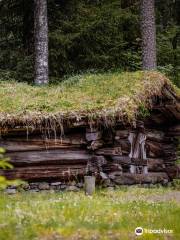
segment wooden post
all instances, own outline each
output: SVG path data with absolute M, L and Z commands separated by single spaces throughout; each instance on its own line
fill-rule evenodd
M 84 176 L 84 181 L 85 185 L 84 183 L 85 190 L 85 194 L 88 195 L 93 195 L 93 194 L 95 191 L 95 176 Z
M 148 167 L 146 166 L 144 166 L 143 170 L 143 174 L 148 174 Z
M 136 167 L 134 165 L 130 165 L 130 173 L 135 174 L 136 172 Z

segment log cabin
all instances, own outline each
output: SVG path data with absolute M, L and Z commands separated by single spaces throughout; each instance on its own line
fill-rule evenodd
M 0 82 L 0 131 L 1 135 L 0 146 L 6 149 L 6 155 L 9 159 L 14 169 L 1 170 L 0 174 L 5 176 L 9 179 L 21 179 L 29 182 L 54 181 L 68 181 L 81 179 L 86 175 L 95 175 L 98 181 L 108 180 L 116 184 L 125 185 L 148 183 L 166 183 L 179 176 L 179 170 L 176 162 L 178 158 L 177 154 L 178 140 L 180 133 L 180 96 L 177 90 L 173 85 L 164 75 L 156 72 L 136 72 L 130 73 L 87 74 L 70 79 L 58 85 L 41 87 L 31 86 L 25 83 L 7 82 Z

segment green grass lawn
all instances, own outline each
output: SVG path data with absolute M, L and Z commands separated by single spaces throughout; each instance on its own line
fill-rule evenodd
M 98 190 L 93 197 L 86 197 L 83 192 L 73 193 L 74 192 L 54 193 L 45 192 L 37 193 L 19 193 L 15 195 L 7 195 L 1 192 L 0 201 L 0 240 L 28 240 L 33 239 L 39 240 L 44 240 L 83 239 L 81 240 L 90 239 L 109 239 L 116 240 L 137 239 L 133 230 L 140 226 L 147 229 L 164 229 L 173 230 L 174 234 L 145 234 L 138 239 L 174 239 L 176 240 L 180 239 L 180 192 L 169 189 L 162 188 L 156 189 L 150 189 L 132 187 L 128 188 L 124 188 L 113 191 L 103 190 Z

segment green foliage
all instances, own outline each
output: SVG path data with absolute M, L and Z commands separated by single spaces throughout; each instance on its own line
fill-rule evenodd
M 61 76 L 84 72 L 91 70 L 98 72 L 113 70 L 132 71 L 141 69 L 141 40 L 139 18 L 139 1 L 107 0 L 90 1 L 86 0 L 48 0 L 49 32 L 49 47 L 50 79 L 55 82 L 63 80 Z M 33 82 L 33 59 L 32 55 L 33 51 L 33 1 L 29 0 L 3 0 L 0 4 L 0 25 L 2 30 L 0 33 L 0 68 L 5 71 L 16 73 L 12 76 L 19 81 Z M 179 86 L 180 70 L 180 34 L 179 29 L 180 21 L 178 11 L 179 7 L 179 1 L 169 0 L 165 1 L 156 1 L 157 31 L 158 65 L 160 71 L 167 74 L 174 83 Z
M 158 58 L 159 70 L 160 70 L 166 74 L 166 75 L 171 77 L 175 84 L 179 87 L 180 87 L 180 80 L 179 82 L 180 76 L 180 33 L 179 26 L 171 25 L 165 29 L 165 30 L 158 34 L 158 40 L 157 38 L 158 44 Z
M 8 163 L 8 161 L 9 159 L 4 157 L 5 151 L 3 148 L 0 148 L 0 168 L 3 169 L 12 168 L 12 165 Z
M 10 159 L 4 156 L 5 155 L 5 151 L 4 149 L 0 147 L 0 169 L 4 169 L 3 170 L 7 169 L 11 169 L 14 167 L 8 162 L 9 160 Z M 21 180 L 7 180 L 4 176 L 0 176 L 0 190 L 5 189 L 7 186 L 12 185 L 17 186 L 23 183 Z
M 136 40 L 138 36 L 138 19 L 136 15 L 121 9 L 120 1 L 114 0 L 112 1 L 105 1 L 101 4 L 95 3 L 88 3 L 85 1 L 73 1 L 76 11 L 70 9 L 62 10 L 61 4 L 59 8 L 53 9 L 53 14 L 57 14 L 55 21 L 51 22 L 51 11 L 50 14 L 50 68 L 52 76 L 56 76 L 73 72 L 85 71 L 88 69 L 104 70 L 117 68 L 134 70 L 140 67 L 140 58 L 136 56 L 137 48 L 137 44 Z M 71 0 L 65 5 L 73 4 Z
M 150 112 L 147 107 L 143 104 L 141 104 L 139 108 L 140 117 L 144 118 L 150 116 Z
M 173 179 L 172 185 L 173 189 L 180 191 L 180 179 Z
M 4 157 L 5 151 L 3 148 L 0 148 L 0 169 L 11 169 L 12 167 L 11 163 L 10 165 L 8 161 L 9 159 Z M 0 176 L 0 189 L 2 189 L 6 187 L 10 184 L 10 181 L 6 180 L 7 179 L 3 176 Z

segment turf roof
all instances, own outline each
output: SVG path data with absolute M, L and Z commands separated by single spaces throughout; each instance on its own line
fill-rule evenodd
M 7 124 L 12 126 L 21 125 L 36 126 L 45 120 L 58 123 L 65 119 L 75 119 L 75 122 L 84 117 L 93 118 L 111 117 L 118 116 L 120 118 L 125 119 L 130 121 L 136 118 L 140 108 L 149 107 L 151 97 L 155 95 L 161 95 L 161 89 L 166 84 L 171 84 L 169 80 L 162 74 L 155 72 L 143 72 L 140 71 L 131 73 L 127 72 L 121 73 L 91 74 L 78 75 L 70 78 L 60 84 L 40 87 L 28 85 L 27 83 L 18 83 L 14 81 L 5 82 L 1 81 L 0 84 L 0 122 L 1 128 Z

